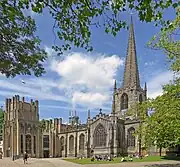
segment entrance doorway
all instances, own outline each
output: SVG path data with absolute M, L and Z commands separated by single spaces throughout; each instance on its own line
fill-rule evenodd
M 44 150 L 44 155 L 43 153 L 44 157 L 45 158 L 49 158 L 49 150 Z

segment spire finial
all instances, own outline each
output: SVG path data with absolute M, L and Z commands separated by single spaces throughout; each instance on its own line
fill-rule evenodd
M 145 81 L 145 83 L 144 90 L 147 91 L 147 85 Z
M 90 110 L 88 110 L 88 119 L 90 119 Z
M 100 110 L 99 114 L 102 114 L 102 109 L 100 107 L 100 109 L 99 112 Z
M 114 90 L 116 90 L 117 89 L 116 80 L 114 82 Z

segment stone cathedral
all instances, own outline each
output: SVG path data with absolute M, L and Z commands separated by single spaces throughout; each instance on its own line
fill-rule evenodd
M 99 113 L 93 118 L 91 118 L 90 111 L 88 111 L 86 124 L 79 124 L 79 118 L 75 113 L 70 115 L 69 120 L 69 124 L 63 124 L 61 118 L 56 118 L 53 120 L 49 120 L 39 121 L 39 102 L 31 100 L 30 103 L 25 102 L 24 96 L 22 99 L 17 95 L 11 99 L 6 99 L 6 106 L 3 139 L 4 157 L 21 156 L 25 151 L 33 157 L 41 158 L 56 157 L 89 157 L 93 155 L 98 155 L 109 154 L 116 156 L 138 152 L 140 146 L 138 136 L 134 136 L 133 134 L 139 125 L 139 121 L 137 117 L 125 117 L 124 115 L 134 102 L 141 102 L 146 100 L 147 96 L 147 89 L 145 83 L 144 89 L 140 86 L 140 82 L 136 52 L 136 47 L 134 31 L 132 19 L 131 18 L 127 54 L 125 64 L 123 84 L 121 88 L 117 88 L 115 81 L 114 85 L 114 89 L 112 107 L 112 111 L 108 114 L 106 114 L 100 109 Z

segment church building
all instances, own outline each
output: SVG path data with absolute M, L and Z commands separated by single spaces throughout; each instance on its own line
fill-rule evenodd
M 86 124 L 80 124 L 79 118 L 76 113 L 70 114 L 69 120 L 69 124 L 63 124 L 61 118 L 54 118 L 54 120 L 47 120 L 39 121 L 39 110 L 38 112 L 39 105 L 37 99 L 34 103 L 32 99 L 30 103 L 25 102 L 24 98 L 20 99 L 18 95 L 17 95 L 11 99 L 6 99 L 5 124 L 4 122 L 3 148 L 5 157 L 19 156 L 26 152 L 33 157 L 41 158 L 56 157 L 90 157 L 93 155 L 101 155 L 105 154 L 117 156 L 131 154 L 138 152 L 141 148 L 141 144 L 138 136 L 133 135 L 136 130 L 139 126 L 139 120 L 137 116 L 125 118 L 125 114 L 130 107 L 135 103 L 145 101 L 147 98 L 147 90 L 146 83 L 143 89 L 140 84 L 139 74 L 136 51 L 136 45 L 132 17 L 129 32 L 129 36 L 127 54 L 125 64 L 123 84 L 121 88 L 117 88 L 116 82 L 115 80 L 112 107 L 112 111 L 108 114 L 103 113 L 101 109 L 95 117 L 91 118 L 90 110 L 88 111 Z

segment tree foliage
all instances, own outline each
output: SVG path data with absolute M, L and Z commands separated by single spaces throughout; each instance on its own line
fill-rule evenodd
M 46 58 L 46 54 L 44 50 L 40 48 L 40 40 L 34 35 L 36 28 L 35 21 L 30 17 L 26 17 L 23 13 L 21 7 L 17 5 L 12 1 L 1 0 L 0 3 L 0 73 L 4 74 L 8 77 L 13 77 L 20 74 L 31 75 L 32 71 L 35 76 L 39 76 L 45 72 L 42 64 Z
M 179 41 L 180 33 L 180 7 L 177 8 L 176 16 L 175 20 L 171 21 L 173 22 L 168 22 L 168 27 L 163 28 L 159 34 L 154 36 L 150 42 L 148 44 L 151 48 L 155 49 L 159 49 L 163 51 L 168 57 L 169 62 L 170 60 L 171 65 L 171 69 L 176 72 L 179 72 L 180 70 L 180 39 Z
M 55 49 L 61 53 L 65 50 L 71 49 L 71 44 L 77 47 L 81 47 L 87 49 L 85 50 L 90 51 L 93 49 L 90 43 L 91 31 L 92 26 L 100 27 L 104 27 L 105 32 L 113 34 L 115 36 L 119 32 L 121 28 L 127 27 L 126 21 L 121 19 L 122 12 L 127 12 L 125 11 L 130 10 L 138 13 L 140 20 L 146 22 L 157 21 L 156 23 L 160 22 L 161 24 L 165 25 L 169 22 L 162 22 L 163 14 L 164 10 L 171 7 L 176 9 L 178 5 L 178 1 L 166 0 L 155 1 L 151 0 L 146 1 L 142 0 L 137 1 L 135 0 L 61 0 L 38 0 L 34 2 L 25 0 L 20 0 L 18 4 L 21 7 L 26 6 L 27 9 L 31 7 L 34 12 L 38 13 L 42 13 L 43 9 L 46 7 L 54 20 L 54 27 L 60 40 L 64 40 L 64 44 L 60 47 L 58 46 L 54 46 Z
M 169 84 L 164 86 L 163 91 L 164 89 L 164 93 L 162 96 L 158 96 L 157 98 L 153 100 L 152 105 L 152 106 L 155 110 L 155 111 L 147 121 L 148 126 L 146 128 L 146 139 L 147 143 L 157 145 L 157 146 L 166 148 L 175 146 L 179 144 L 180 144 L 180 94 L 179 96 L 180 88 L 180 80 L 178 79 L 173 82 Z
M 16 75 L 17 74 L 31 74 L 33 71 L 36 76 L 41 75 L 44 71 L 42 64 L 46 57 L 44 51 L 40 47 L 40 41 L 34 34 L 36 29 L 34 20 L 29 17 L 26 17 L 23 13 L 24 9 L 32 10 L 37 13 L 42 13 L 44 8 L 48 10 L 54 21 L 53 28 L 58 37 L 63 43 L 60 47 L 54 44 L 53 48 L 60 54 L 67 50 L 71 49 L 72 46 L 84 48 L 88 51 L 92 51 L 91 40 L 91 31 L 93 26 L 98 27 L 104 27 L 105 32 L 115 35 L 119 32 L 121 28 L 127 28 L 126 21 L 121 19 L 121 14 L 129 10 L 137 13 L 141 21 L 150 22 L 154 21 L 158 24 L 167 25 L 169 21 L 163 21 L 163 14 L 166 8 L 172 8 L 176 9 L 179 3 L 179 0 L 161 0 L 157 1 L 151 0 L 109 0 L 35 0 L 0 0 L 0 35 L 1 39 L 0 48 L 0 72 L 6 74 L 7 77 Z

